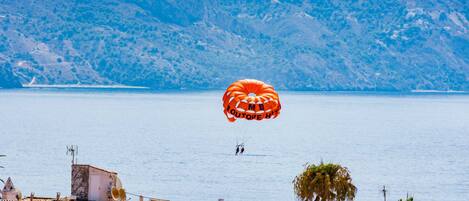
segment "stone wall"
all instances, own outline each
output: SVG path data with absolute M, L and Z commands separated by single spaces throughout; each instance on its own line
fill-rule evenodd
M 72 167 L 71 188 L 71 195 L 76 197 L 77 200 L 88 200 L 88 195 L 89 183 L 88 178 L 89 180 L 89 167 L 87 166 L 73 165 Z

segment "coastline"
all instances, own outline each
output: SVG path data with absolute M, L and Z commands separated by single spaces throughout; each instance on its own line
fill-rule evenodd
M 61 90 L 117 90 L 117 91 L 122 90 L 127 91 L 131 90 L 144 91 L 155 92 L 180 93 L 178 92 L 184 93 L 222 91 L 225 89 L 208 88 L 206 89 L 190 89 L 186 88 L 176 89 L 156 89 L 149 87 L 141 86 L 123 85 L 119 84 L 113 85 L 104 85 L 82 84 L 51 84 L 53 85 L 45 84 L 24 84 L 18 88 L 0 88 L 0 90 L 5 89 L 9 90 L 20 89 L 48 90 L 52 90 L 56 89 Z M 282 93 L 305 94 L 352 94 L 356 95 L 367 94 L 390 95 L 438 95 L 436 94 L 445 95 L 465 95 L 469 94 L 469 91 L 455 90 L 421 90 L 419 89 L 400 91 L 372 90 L 309 90 L 281 89 L 277 91 Z
M 119 85 L 92 85 L 72 84 L 66 84 L 52 85 L 38 84 L 35 84 L 31 85 L 24 85 L 21 87 L 26 88 L 58 88 L 63 89 L 61 88 L 71 89 L 75 89 L 73 88 L 80 89 L 151 89 L 148 87 L 139 86 Z
M 451 90 L 412 90 L 409 92 L 414 93 L 469 93 L 468 91 Z

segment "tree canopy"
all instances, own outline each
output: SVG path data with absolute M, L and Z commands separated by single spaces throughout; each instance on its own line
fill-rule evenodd
M 347 168 L 337 164 L 332 164 L 330 163 L 326 164 L 322 163 L 318 165 L 311 165 L 307 164 L 305 170 L 293 180 L 294 190 L 297 196 L 298 200 L 307 201 L 352 201 L 356 195 L 357 189 L 353 184 L 350 174 Z

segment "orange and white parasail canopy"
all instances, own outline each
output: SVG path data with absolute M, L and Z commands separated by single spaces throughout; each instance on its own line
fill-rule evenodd
M 230 122 L 234 122 L 238 119 L 255 120 L 271 119 L 275 118 L 280 114 L 281 106 L 278 95 L 272 86 L 258 80 L 250 79 L 245 79 L 243 80 L 239 80 L 231 84 L 227 89 L 223 96 L 223 103 L 224 113 Z

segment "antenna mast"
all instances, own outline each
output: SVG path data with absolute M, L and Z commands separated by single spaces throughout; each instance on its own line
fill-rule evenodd
M 384 201 L 386 201 L 386 195 L 387 191 L 384 185 L 383 186 L 383 190 L 382 190 L 384 198 Z
M 71 146 L 67 146 L 67 150 L 66 155 L 71 155 L 72 157 L 72 164 L 76 164 L 77 162 L 77 160 L 75 156 L 78 155 L 78 146 L 76 145 L 69 145 Z

